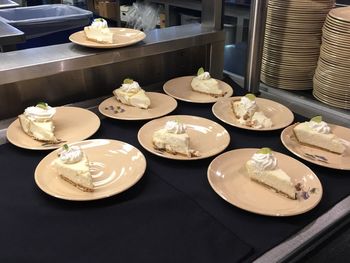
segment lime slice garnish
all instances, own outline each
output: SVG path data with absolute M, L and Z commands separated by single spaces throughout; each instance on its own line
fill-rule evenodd
M 311 121 L 318 123 L 321 123 L 322 121 L 322 116 L 316 116 L 312 118 Z
M 245 97 L 246 97 L 250 100 L 253 101 L 257 98 L 256 97 L 254 94 L 250 93 L 246 94 Z
M 123 84 L 132 84 L 134 82 L 133 79 L 127 78 L 125 80 L 124 78 Z
M 203 67 L 199 68 L 197 72 L 197 76 L 198 76 L 204 73 L 205 72 Z
M 257 153 L 262 154 L 271 154 L 272 152 L 273 151 L 269 148 L 267 147 L 263 147 L 265 148 L 261 148 L 260 151 L 259 149 Z
M 36 107 L 38 107 L 46 110 L 48 106 L 48 104 L 44 102 L 41 102 L 37 103 Z

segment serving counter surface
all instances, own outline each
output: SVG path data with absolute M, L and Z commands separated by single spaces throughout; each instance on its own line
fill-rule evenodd
M 7 212 L 0 218 L 2 227 L 0 261 L 19 261 L 24 260 L 57 262 L 70 261 L 79 262 L 92 261 L 163 262 L 251 262 L 272 248 L 291 237 L 307 226 L 349 195 L 350 172 L 325 168 L 300 160 L 313 170 L 322 183 L 324 193 L 321 202 L 309 212 L 291 217 L 273 217 L 254 214 L 240 209 L 222 200 L 211 188 L 207 179 L 207 168 L 214 157 L 195 161 L 184 161 L 168 160 L 152 154 L 143 149 L 137 139 L 138 130 L 147 121 L 125 121 L 102 118 L 100 129 L 91 138 L 115 139 L 130 143 L 142 151 L 147 161 L 147 167 L 144 176 L 134 187 L 118 195 L 97 201 L 85 202 L 73 202 L 56 199 L 44 193 L 34 184 L 34 170 L 40 161 L 48 152 L 19 149 L 10 144 L 0 146 L 0 164 L 2 168 L 2 197 L 0 201 L 0 209 Z M 230 134 L 231 141 L 226 150 L 245 148 L 269 147 L 276 151 L 292 156 L 280 141 L 281 130 L 266 132 L 258 132 L 245 130 L 226 125 L 215 118 L 211 111 L 211 104 L 197 104 L 178 101 L 178 108 L 172 113 L 199 116 L 213 120 L 223 125 Z M 295 121 L 304 121 L 303 117 L 295 114 Z

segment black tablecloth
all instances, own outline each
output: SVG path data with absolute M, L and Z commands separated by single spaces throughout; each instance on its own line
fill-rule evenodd
M 116 196 L 96 201 L 84 202 L 72 202 L 56 199 L 42 192 L 36 185 L 33 178 L 35 167 L 48 152 L 24 150 L 9 144 L 0 147 L 0 160 L 2 189 L 0 199 L 1 216 L 0 221 L 1 235 L 0 262 L 20 262 L 24 261 L 45 262 L 102 262 L 109 261 L 130 262 L 222 262 L 251 261 L 292 235 L 324 213 L 350 193 L 350 172 L 324 168 L 301 160 L 317 174 L 324 188 L 323 198 L 317 207 L 304 214 L 291 217 L 269 217 L 246 212 L 224 201 L 211 188 L 207 179 L 207 168 L 214 157 L 195 161 L 179 161 L 166 159 L 152 154 L 143 149 L 137 140 L 137 131 L 147 121 L 123 121 L 111 119 L 102 119 L 100 129 L 92 138 L 116 139 L 130 143 L 142 151 L 147 159 L 147 168 L 144 176 L 134 187 Z M 255 132 L 236 128 L 222 123 L 214 117 L 211 111 L 212 104 L 197 104 L 178 102 L 178 108 L 171 114 L 182 114 L 200 116 L 219 122 L 227 129 L 231 137 L 231 142 L 226 150 L 251 147 L 269 147 L 275 150 L 295 157 L 284 148 L 279 138 L 281 130 L 269 132 Z M 303 117 L 295 116 L 295 121 L 303 121 Z

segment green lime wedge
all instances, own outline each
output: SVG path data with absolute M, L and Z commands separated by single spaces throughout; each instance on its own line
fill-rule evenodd
M 204 73 L 205 72 L 203 67 L 199 68 L 197 72 L 197 76 L 198 76 Z
M 250 93 L 246 94 L 245 97 L 246 97 L 250 100 L 253 101 L 257 98 L 256 97 L 254 94 Z
M 271 154 L 272 152 L 272 150 L 270 148 L 266 147 L 259 149 L 257 153 L 262 154 Z
M 125 80 L 124 78 L 123 84 L 132 84 L 133 83 L 133 79 L 127 78 Z
M 312 118 L 311 121 L 318 123 L 321 123 L 322 121 L 322 116 L 316 116 Z
M 37 103 L 36 107 L 42 108 L 43 109 L 47 109 L 48 105 L 48 104 L 44 102 L 40 102 L 38 103 Z

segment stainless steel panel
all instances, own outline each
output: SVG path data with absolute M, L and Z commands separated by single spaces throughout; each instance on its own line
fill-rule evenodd
M 44 77 L 20 81 L 0 86 L 0 120 L 13 117 L 21 113 L 25 107 L 35 104 L 40 101 L 45 101 L 54 106 L 62 105 L 108 95 L 112 96 L 112 90 L 119 86 L 122 81 L 127 77 L 135 79 L 146 89 L 156 83 L 162 83 L 174 77 L 186 75 L 192 75 L 196 72 L 198 68 L 206 64 L 209 50 L 211 50 L 205 45 L 180 50 L 121 62 L 78 70 L 63 72 L 57 74 Z
M 64 72 L 94 67 L 155 55 L 217 42 L 224 41 L 224 33 L 221 31 L 216 31 L 207 27 L 203 27 L 199 24 L 191 24 L 182 26 L 150 31 L 144 41 L 138 44 L 124 48 L 104 50 L 94 49 L 82 47 L 71 43 L 16 51 L 14 52 L 0 53 L 0 85 L 20 81 L 47 76 Z
M 245 89 L 249 92 L 254 93 L 258 93 L 259 89 L 262 54 L 264 38 L 265 27 L 267 8 L 267 0 L 253 0 L 251 4 L 250 16 L 249 31 L 248 40 L 247 61 L 245 79 Z

